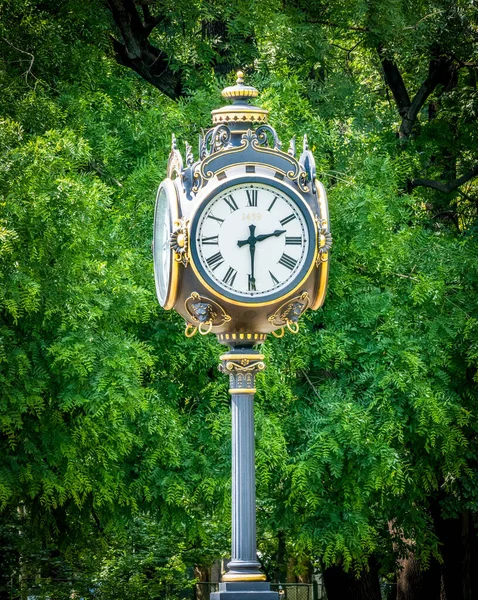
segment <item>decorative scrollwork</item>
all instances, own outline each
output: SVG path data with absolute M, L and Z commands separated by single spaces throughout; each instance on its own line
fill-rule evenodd
M 315 159 L 312 153 L 309 149 L 307 135 L 304 135 L 303 142 L 303 151 L 299 159 L 299 163 L 305 172 L 307 182 L 311 182 L 313 192 L 316 192 L 315 182 L 316 178 L 316 166 Z
M 254 130 L 250 129 L 248 129 L 241 137 L 242 141 L 241 146 L 244 148 L 251 144 L 254 140 L 257 140 L 257 136 Z
M 194 183 L 192 189 L 193 192 L 197 193 L 202 186 L 203 182 L 203 178 L 201 174 L 200 169 L 198 169 L 194 172 L 193 179 Z
M 241 141 L 239 146 L 229 144 L 230 129 L 223 125 L 220 125 L 206 133 L 205 139 L 200 138 L 200 151 L 201 161 L 194 168 L 192 192 L 196 193 L 205 185 L 207 181 L 213 178 L 217 172 L 226 168 L 228 164 L 238 164 L 245 161 L 241 153 L 248 153 L 247 163 L 251 161 L 260 164 L 270 165 L 297 185 L 301 191 L 306 193 L 310 191 L 306 172 L 293 155 L 280 151 L 280 143 L 274 130 L 268 126 L 260 126 L 256 130 L 248 129 L 241 137 Z M 269 147 L 267 139 L 272 136 L 274 140 L 274 147 Z M 248 149 L 252 149 L 258 153 L 253 159 Z
M 294 297 L 284 304 L 272 315 L 267 319 L 271 324 L 277 327 L 282 327 L 282 330 L 285 326 L 294 334 L 298 333 L 299 329 L 299 325 L 298 321 L 301 315 L 306 311 L 310 304 L 310 298 L 307 292 L 303 292 L 300 296 Z M 279 335 L 275 335 L 275 337 L 283 337 L 283 332 Z
M 198 148 L 199 160 L 202 161 L 207 155 L 207 151 L 204 139 L 205 135 L 204 130 L 201 130 L 202 133 L 199 136 L 199 143 Z
M 270 147 L 268 135 L 272 137 L 273 141 L 273 145 L 272 147 L 276 150 L 281 150 L 281 143 L 275 130 L 271 126 L 267 125 L 262 125 L 257 128 L 255 132 L 259 145 L 262 146 Z
M 295 159 L 296 149 L 296 136 L 293 136 L 293 137 L 290 141 L 288 152 L 288 154 L 294 157 Z
M 174 261 L 182 263 L 186 268 L 189 262 L 188 224 L 188 220 L 183 217 L 179 221 L 175 221 L 174 225 L 175 227 L 170 236 L 170 247 L 174 253 Z
M 177 147 L 177 143 L 176 138 L 174 134 L 172 134 L 172 138 L 171 151 L 168 159 L 167 174 L 170 179 L 175 179 L 176 177 L 180 177 L 183 170 L 183 161 L 182 156 L 180 152 Z
M 191 166 L 194 162 L 194 156 L 192 150 L 192 146 L 187 142 L 185 143 L 186 151 L 186 162 L 187 166 Z
M 238 373 L 242 373 L 258 371 L 263 371 L 265 368 L 265 363 L 261 360 L 256 360 L 244 358 L 240 359 L 223 361 L 225 362 L 219 367 L 222 372 L 229 373 L 233 372 Z
M 193 292 L 186 300 L 184 304 L 185 309 L 189 316 L 192 324 L 197 327 L 200 334 L 205 335 L 209 333 L 213 327 L 221 326 L 225 323 L 230 321 L 231 317 L 227 314 L 220 304 L 213 300 L 199 295 L 197 292 Z
M 316 215 L 316 220 L 318 236 L 318 255 L 317 253 L 316 267 L 323 263 L 327 262 L 329 257 L 328 254 L 332 246 L 333 240 L 330 230 L 328 228 L 328 222 L 324 219 L 319 219 Z
M 298 177 L 298 185 L 300 189 L 306 192 L 308 192 L 309 191 L 307 175 L 305 172 L 301 171 Z
M 204 143 L 206 150 L 206 154 L 210 155 L 223 149 L 227 148 L 231 139 L 231 132 L 229 128 L 225 124 L 221 124 L 212 129 L 207 132 L 204 138 Z

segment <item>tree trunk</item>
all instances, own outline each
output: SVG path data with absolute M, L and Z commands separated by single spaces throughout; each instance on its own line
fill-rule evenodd
M 287 569 L 286 582 L 289 583 L 296 583 L 296 568 L 297 562 L 296 557 L 292 556 L 293 557 L 290 557 L 287 563 Z
M 286 548 L 286 539 L 284 531 L 278 531 L 278 543 L 276 559 L 275 564 L 274 574 L 274 578 L 276 582 L 285 582 L 287 575 Z
M 478 596 L 478 580 L 476 567 L 478 556 L 477 540 L 471 511 L 463 511 L 458 518 L 443 519 L 438 503 L 432 510 L 436 532 L 441 543 L 441 552 L 443 560 L 442 570 L 444 587 L 447 600 L 475 600 Z
M 476 567 L 478 560 L 478 549 L 477 536 L 473 520 L 473 515 L 470 509 L 462 512 L 462 539 L 464 552 L 463 561 L 463 596 L 464 600 L 475 600 L 478 596 L 478 573 Z
M 106 4 L 111 12 L 121 37 L 121 41 L 112 37 L 116 61 L 123 66 L 130 68 L 170 98 L 176 100 L 184 94 L 184 89 L 180 71 L 171 69 L 170 65 L 171 59 L 164 51 L 151 44 L 148 39 L 151 32 L 164 16 L 160 17 L 153 17 L 149 16 L 142 18 L 138 12 L 134 0 L 107 0 Z
M 210 570 L 208 567 L 201 565 L 194 565 L 194 577 L 200 582 L 206 582 L 210 581 Z M 209 600 L 209 591 L 208 586 L 202 586 L 198 585 L 200 586 L 196 586 L 196 592 L 195 596 L 196 600 Z
M 313 566 L 311 560 L 307 557 L 303 557 L 299 564 L 299 567 L 297 577 L 297 583 L 312 584 Z
M 436 559 L 432 559 L 428 569 L 424 570 L 412 554 L 409 558 L 400 561 L 402 568 L 397 579 L 397 600 L 440 600 L 441 592 L 441 580 L 440 565 Z
M 354 575 L 352 572 L 347 572 L 340 566 L 335 566 L 327 568 L 323 570 L 323 576 L 328 600 L 381 600 L 381 595 L 378 574 L 378 566 L 375 560 L 372 558 L 369 562 L 369 571 L 363 571 L 358 579 Z

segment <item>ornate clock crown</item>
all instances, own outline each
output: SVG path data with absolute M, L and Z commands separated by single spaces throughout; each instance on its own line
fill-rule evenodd
M 244 76 L 242 71 L 237 71 L 236 85 L 224 88 L 222 92 L 222 96 L 233 101 L 233 105 L 228 105 L 212 111 L 213 124 L 248 123 L 254 122 L 261 123 L 267 123 L 268 111 L 266 110 L 249 104 L 249 99 L 256 98 L 259 94 L 258 90 L 251 86 L 244 85 Z

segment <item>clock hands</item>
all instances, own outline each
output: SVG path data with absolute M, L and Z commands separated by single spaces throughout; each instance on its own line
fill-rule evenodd
M 250 236 L 246 240 L 238 241 L 237 244 L 239 247 L 243 247 L 244 245 L 248 244 L 252 246 L 256 244 L 257 239 L 254 234 L 256 227 L 255 225 L 251 225 L 249 226 L 250 232 Z
M 268 234 L 262 234 L 256 237 L 256 241 L 262 241 L 268 238 L 273 236 L 278 237 L 287 231 L 285 230 L 276 230 L 272 233 Z
M 271 237 L 278 237 L 287 231 L 285 230 L 275 230 L 274 232 L 267 234 L 262 234 L 258 236 L 255 236 L 255 232 L 256 226 L 251 224 L 249 227 L 250 232 L 250 236 L 245 240 L 241 240 L 237 242 L 238 247 L 243 247 L 244 245 L 249 244 L 250 255 L 251 261 L 251 273 L 248 278 L 249 286 L 249 290 L 255 291 L 256 287 L 254 272 L 255 248 L 256 243 L 262 241 Z
M 251 265 L 251 273 L 248 278 L 249 290 L 255 290 L 254 264 L 255 254 L 255 246 L 257 239 L 255 235 L 256 225 L 250 225 L 249 228 L 250 232 L 250 236 L 246 240 L 238 241 L 237 243 L 239 247 L 243 247 L 244 245 L 249 244 L 250 255 Z
M 256 242 L 261 241 L 273 236 L 278 237 L 287 231 L 285 230 L 276 230 L 272 233 L 266 234 L 262 234 L 258 236 L 254 236 L 255 225 L 250 225 L 251 236 L 246 240 L 238 241 L 237 243 L 239 247 L 241 247 L 247 244 L 251 244 L 255 245 Z

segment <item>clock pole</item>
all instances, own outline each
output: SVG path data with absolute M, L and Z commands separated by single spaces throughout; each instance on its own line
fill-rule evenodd
M 228 572 L 223 575 L 219 592 L 211 593 L 211 600 L 243 600 L 245 592 L 251 600 L 257 597 L 263 600 L 277 600 L 278 596 L 277 592 L 272 592 L 264 574 L 260 571 L 260 564 L 257 559 L 256 538 L 255 466 L 254 413 L 255 375 L 265 369 L 264 355 L 249 345 L 232 347 L 228 353 L 222 355 L 219 369 L 229 377 L 232 419 L 232 532 L 231 559 L 228 565 Z

